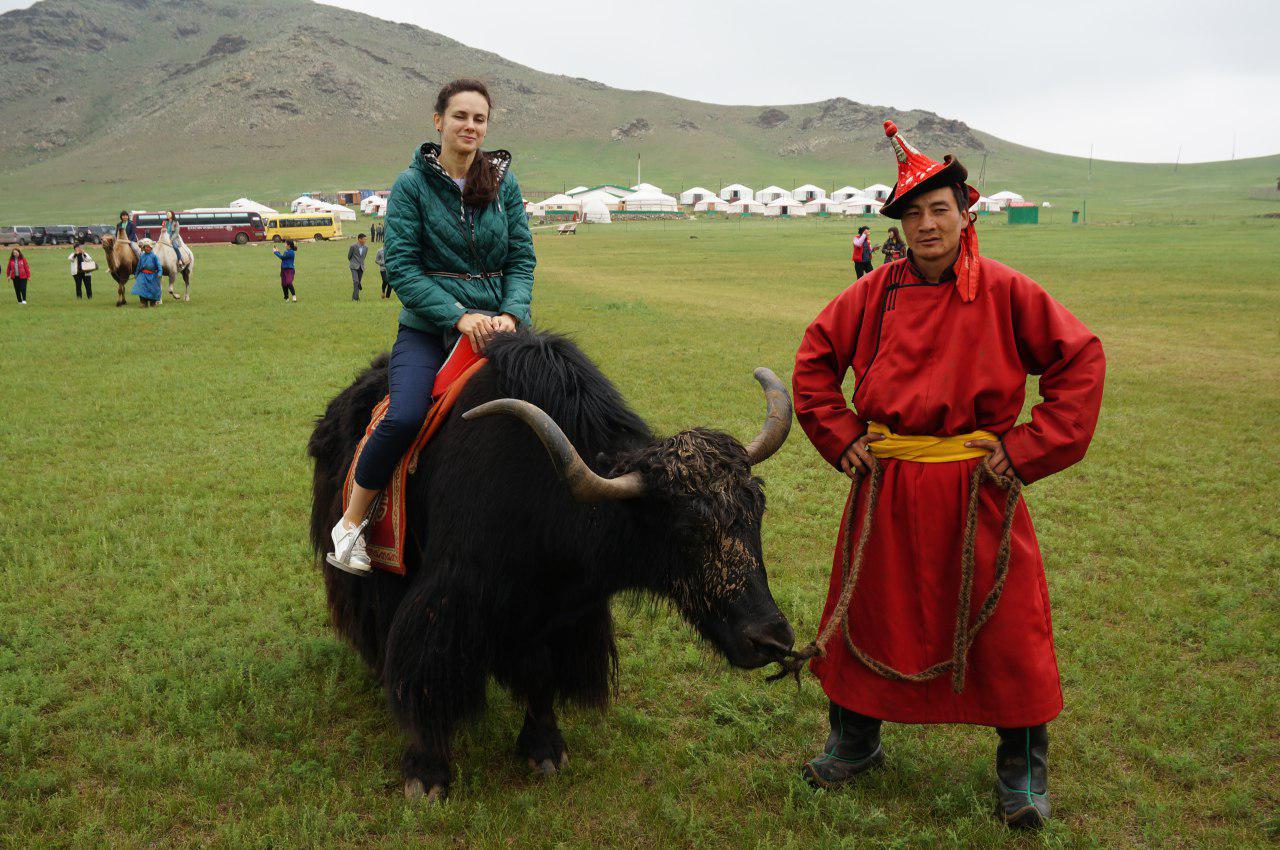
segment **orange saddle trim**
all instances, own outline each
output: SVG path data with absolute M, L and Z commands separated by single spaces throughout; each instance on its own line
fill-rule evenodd
M 367 552 L 374 567 L 400 575 L 406 572 L 404 545 L 407 523 L 406 511 L 407 477 L 416 471 L 421 452 L 446 420 L 466 383 L 489 361 L 473 352 L 464 337 L 443 366 L 434 388 L 434 401 L 413 444 L 398 464 L 387 487 L 375 503 L 365 533 Z M 343 509 L 349 505 L 356 467 L 363 448 L 389 409 L 390 399 L 389 394 L 373 408 L 370 422 L 354 454 L 343 489 Z

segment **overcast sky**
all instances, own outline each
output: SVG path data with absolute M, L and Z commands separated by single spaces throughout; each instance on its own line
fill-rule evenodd
M 1227 159 L 1241 157 L 1280 153 L 1280 3 L 1275 0 L 1073 0 L 1068 4 L 999 0 L 960 3 L 937 0 L 790 0 L 643 0 L 535 3 L 507 0 L 447 4 L 417 0 L 329 0 L 331 4 L 392 20 L 412 23 L 543 71 L 591 78 L 615 87 L 654 90 L 693 99 L 728 104 L 802 103 L 840 96 L 865 103 L 927 109 L 1015 142 L 1062 153 L 1109 159 L 1164 161 L 1196 161 Z M 30 6 L 29 0 L 0 0 L 0 10 Z

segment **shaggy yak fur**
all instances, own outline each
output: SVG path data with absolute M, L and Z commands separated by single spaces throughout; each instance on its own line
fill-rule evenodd
M 766 500 L 741 443 L 725 433 L 698 428 L 658 440 L 593 363 L 571 342 L 555 335 L 524 331 L 497 336 L 488 348 L 489 363 L 470 380 L 408 483 L 407 577 L 376 570 L 370 577 L 352 577 L 325 564 L 330 529 L 340 516 L 342 484 L 373 407 L 387 392 L 387 357 L 381 356 L 329 405 L 310 438 L 309 451 L 315 462 L 311 537 L 323 571 L 332 621 L 380 677 L 409 742 L 402 762 L 408 795 L 445 794 L 451 775 L 450 737 L 457 723 L 482 711 L 490 675 L 528 706 L 516 748 L 538 772 L 551 773 L 566 763 L 566 746 L 555 721 L 556 701 L 603 706 L 614 692 L 618 664 L 609 601 L 617 592 L 641 591 L 666 599 L 736 667 L 757 667 L 780 658 L 792 643 L 792 631 L 770 595 L 761 554 L 760 528 Z M 550 414 L 594 472 L 608 477 L 639 470 L 647 487 L 646 496 L 626 501 L 580 503 L 572 499 L 532 429 L 506 414 L 463 421 L 461 414 L 486 401 L 507 397 L 528 401 Z

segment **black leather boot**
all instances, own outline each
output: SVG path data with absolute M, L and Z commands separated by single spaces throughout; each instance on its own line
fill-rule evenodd
M 883 752 L 880 739 L 881 720 L 857 713 L 830 701 L 829 706 L 830 732 L 823 753 L 805 764 L 802 770 L 805 780 L 815 787 L 826 788 L 842 783 L 883 762 Z
M 998 728 L 999 742 L 996 755 L 996 780 L 997 812 L 1003 821 L 1012 828 L 1038 829 L 1049 819 L 1050 811 L 1047 784 L 1047 726 L 1043 724 L 1034 727 L 1014 728 Z

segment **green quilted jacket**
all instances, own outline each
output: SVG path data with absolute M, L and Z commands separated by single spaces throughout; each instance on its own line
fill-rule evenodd
M 389 283 L 404 306 L 398 318 L 401 323 L 426 332 L 440 333 L 452 327 L 468 309 L 509 313 L 522 324 L 528 323 L 536 260 L 520 188 L 509 168 L 512 156 L 506 151 L 484 152 L 500 175 L 500 189 L 494 201 L 467 217 L 460 190 L 438 161 L 439 145 L 425 142 L 416 152 L 411 166 L 399 175 L 391 191 L 386 219 L 385 262 Z M 498 271 L 502 277 L 447 278 L 432 272 L 464 275 Z

